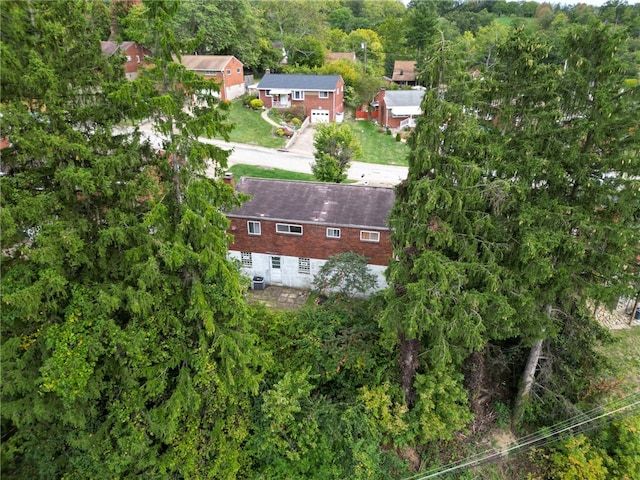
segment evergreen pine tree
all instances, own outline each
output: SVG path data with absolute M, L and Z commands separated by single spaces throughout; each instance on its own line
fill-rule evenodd
M 146 3 L 150 29 L 158 34 L 153 66 L 132 83 L 124 83 L 123 68 L 101 54 L 99 38 L 88 22 L 86 2 L 36 1 L 26 3 L 12 2 L 3 13 L 12 21 L 2 37 L 2 129 L 13 145 L 2 154 L 2 244 L 3 474 L 34 478 L 198 477 L 233 478 L 245 461 L 241 445 L 247 433 L 246 411 L 259 379 L 250 365 L 256 357 L 240 274 L 227 257 L 227 223 L 223 210 L 239 202 L 231 187 L 203 175 L 210 159 L 220 168 L 226 164 L 226 153 L 196 141 L 197 135 L 226 130 L 225 113 L 214 98 L 216 84 L 187 71 L 173 59 L 177 49 L 166 26 L 176 6 L 175 2 Z M 158 152 L 138 132 L 124 133 L 115 126 L 148 117 L 166 141 Z M 194 93 L 201 103 L 185 111 L 184 103 Z

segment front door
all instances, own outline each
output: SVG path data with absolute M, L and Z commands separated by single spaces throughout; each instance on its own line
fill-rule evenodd
M 270 260 L 271 263 L 270 267 L 270 280 L 272 284 L 278 285 L 282 285 L 281 262 L 281 256 L 272 256 Z

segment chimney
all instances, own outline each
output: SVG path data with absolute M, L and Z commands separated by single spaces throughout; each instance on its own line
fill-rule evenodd
M 270 68 L 266 68 L 265 71 L 265 75 L 269 75 L 271 72 L 270 73 Z
M 230 185 L 235 191 L 235 179 L 233 173 L 229 172 L 228 172 L 224 174 L 223 181 L 224 183 Z

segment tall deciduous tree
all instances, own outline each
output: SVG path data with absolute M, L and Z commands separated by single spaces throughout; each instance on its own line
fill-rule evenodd
M 86 2 L 34 1 L 11 4 L 12 34 L 2 36 L 2 70 L 15 72 L 2 77 L 2 128 L 13 144 L 1 156 L 7 174 L 1 178 L 2 242 L 3 473 L 26 478 L 122 478 L 135 476 L 232 478 L 245 461 L 241 445 L 247 432 L 246 410 L 258 379 L 250 367 L 253 345 L 239 272 L 226 258 L 227 222 L 221 210 L 238 202 L 229 186 L 203 177 L 207 158 L 224 166 L 226 153 L 195 141 L 197 135 L 226 131 L 224 110 L 215 107 L 215 85 L 172 62 L 176 47 L 168 27 L 176 2 L 145 3 L 149 27 L 156 34 L 154 66 L 130 84 L 123 81 L 123 68 L 102 55 L 96 32 L 86 21 Z M 118 134 L 116 123 L 150 117 L 156 132 L 164 138 L 161 153 L 140 140 L 140 133 Z M 185 113 L 183 100 L 196 93 L 201 102 Z
M 347 124 L 341 124 L 334 122 L 327 124 L 322 124 L 317 126 L 314 136 L 314 146 L 316 150 L 314 154 L 316 160 L 312 167 L 313 174 L 321 181 L 341 183 L 346 177 L 346 172 L 349 168 L 351 159 L 360 157 L 362 154 L 362 148 L 351 127 Z

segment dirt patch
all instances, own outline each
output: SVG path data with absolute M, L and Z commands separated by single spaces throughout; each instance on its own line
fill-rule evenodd
M 409 464 L 411 471 L 416 472 L 420 471 L 422 460 L 416 449 L 409 447 L 398 449 L 398 456 Z

